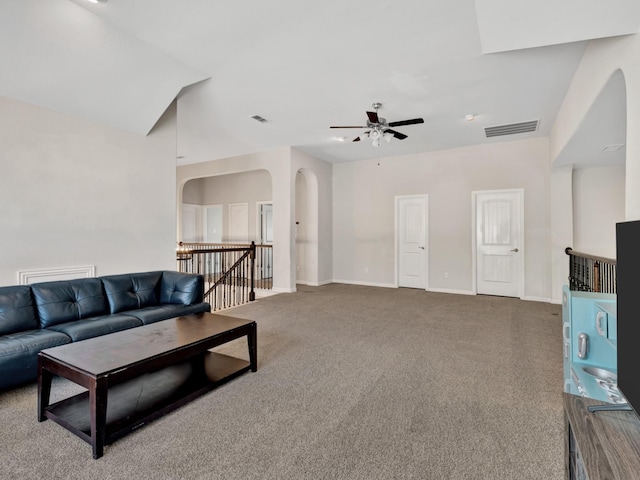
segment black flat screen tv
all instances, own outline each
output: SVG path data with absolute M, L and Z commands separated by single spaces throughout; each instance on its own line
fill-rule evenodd
M 617 319 L 617 354 L 618 388 L 636 414 L 640 415 L 640 221 L 616 223 L 616 257 Z

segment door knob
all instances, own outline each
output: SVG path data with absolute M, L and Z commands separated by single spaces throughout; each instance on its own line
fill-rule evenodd
M 420 246 L 417 248 L 423 249 L 424 251 L 425 247 L 424 246 Z
M 518 248 L 515 248 L 509 251 L 517 253 L 519 250 Z

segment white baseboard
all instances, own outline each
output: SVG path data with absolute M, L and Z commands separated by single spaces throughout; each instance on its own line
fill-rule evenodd
M 523 299 L 521 300 L 532 301 L 547 303 L 553 303 L 551 299 L 551 298 L 538 297 L 532 296 L 526 296 L 521 298 Z
M 331 283 L 349 284 L 353 285 L 370 286 L 374 287 L 391 288 L 397 288 L 397 285 L 384 283 L 366 282 L 356 281 L 344 280 L 334 279 Z
M 277 287 L 273 287 L 272 290 L 273 292 L 278 293 L 294 293 L 296 292 L 296 288 L 287 288 Z
M 296 283 L 301 285 L 314 286 L 320 286 L 327 285 L 333 283 L 333 281 L 331 280 L 327 280 L 319 282 L 306 281 L 302 281 L 298 280 Z
M 310 282 L 298 281 L 297 284 L 312 286 L 320 286 L 332 283 L 366 286 L 386 288 L 398 288 L 398 286 L 394 284 L 358 281 L 348 280 L 334 279 L 329 281 L 319 282 Z M 463 295 L 476 295 L 476 292 L 470 290 L 466 290 L 442 288 L 435 288 L 429 287 L 425 290 L 429 292 Z M 531 296 L 521 297 L 522 300 L 529 301 L 533 301 L 545 303 L 561 304 L 560 300 L 554 300 L 550 298 Z M 293 293 L 290 291 L 280 290 L 285 293 Z
M 426 290 L 430 292 L 439 293 L 459 294 L 460 295 L 476 295 L 476 293 L 472 291 L 468 290 L 449 289 L 437 288 L 427 288 Z

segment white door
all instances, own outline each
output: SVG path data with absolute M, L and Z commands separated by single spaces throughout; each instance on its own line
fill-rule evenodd
M 249 234 L 248 229 L 249 225 L 248 208 L 248 203 L 233 203 L 229 205 L 229 242 L 234 243 L 247 244 L 249 241 Z
M 523 252 L 524 242 L 522 201 L 523 197 L 523 190 L 509 190 L 507 191 L 477 192 L 475 196 L 476 204 L 475 220 L 476 226 L 476 286 L 478 294 L 484 294 L 513 297 L 523 297 Z
M 191 204 L 182 204 L 182 241 L 191 243 L 200 241 L 200 231 L 201 225 L 199 220 L 200 210 L 200 206 Z
M 208 243 L 222 243 L 223 218 L 223 205 L 207 205 L 203 207 L 204 241 Z
M 398 286 L 405 287 L 427 289 L 427 216 L 428 196 L 416 196 L 414 197 L 399 197 L 397 204 L 398 232 Z

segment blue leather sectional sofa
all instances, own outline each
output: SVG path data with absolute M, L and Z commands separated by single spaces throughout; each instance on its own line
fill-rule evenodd
M 156 271 L 63 281 L 47 282 L 30 285 L 0 287 L 0 390 L 37 379 L 37 357 L 39 352 L 44 349 L 139 326 L 183 315 L 210 311 L 210 305 L 203 301 L 204 283 L 202 276 L 169 271 Z

